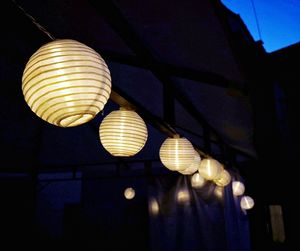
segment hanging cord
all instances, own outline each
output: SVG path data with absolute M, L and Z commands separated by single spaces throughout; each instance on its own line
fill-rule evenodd
M 49 32 L 41 25 L 36 21 L 36 19 L 26 12 L 24 8 L 18 4 L 15 0 L 11 0 L 23 13 L 24 14 L 31 20 L 33 24 L 37 26 L 37 28 L 47 35 L 51 40 L 55 40 L 55 37 Z
M 259 39 L 262 40 L 260 27 L 259 24 L 256 10 L 254 2 L 254 0 L 250 0 L 252 5 L 253 10 L 256 22 L 257 29 L 258 31 Z

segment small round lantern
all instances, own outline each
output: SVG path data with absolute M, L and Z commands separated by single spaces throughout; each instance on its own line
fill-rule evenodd
M 201 176 L 208 180 L 213 180 L 218 179 L 219 176 L 222 170 L 222 166 L 221 165 L 217 160 L 210 158 L 204 158 L 200 163 L 200 165 L 198 170 Z
M 103 146 L 111 155 L 121 157 L 127 157 L 132 156 L 138 153 L 144 146 L 146 142 L 148 135 L 147 128 L 145 123 L 141 117 L 134 111 L 121 107 L 118 111 L 113 111 L 106 116 L 101 123 L 99 129 L 100 140 Z
M 80 125 L 89 121 L 95 117 L 103 108 L 109 98 L 111 91 L 111 79 L 110 72 L 105 62 L 99 54 L 91 48 L 77 41 L 69 39 L 62 39 L 50 42 L 39 48 L 30 58 L 25 67 L 22 78 L 22 89 L 25 100 L 33 112 L 42 119 L 54 125 L 62 127 L 71 127 Z
M 174 138 L 167 138 L 163 143 L 160 148 L 159 154 L 161 162 L 162 162 L 164 166 L 170 170 L 175 171 L 182 171 L 189 167 L 192 163 L 194 159 L 194 153 L 195 151 L 193 145 L 186 138 L 182 137 L 180 139 L 179 135 L 175 135 Z
M 213 181 L 217 184 L 216 185 L 224 187 L 228 185 L 230 183 L 231 179 L 231 177 L 228 171 L 224 169 L 223 169 L 220 174 L 218 178 L 219 179 L 217 179 Z
M 130 200 L 134 198 L 135 196 L 135 190 L 133 188 L 129 187 L 130 188 L 126 188 L 124 191 L 124 197 L 128 200 Z
M 254 204 L 254 200 L 249 196 L 242 196 L 240 203 L 241 208 L 245 210 L 247 210 L 253 208 Z
M 233 193 L 235 196 L 239 196 L 244 194 L 245 188 L 244 184 L 242 182 L 238 181 L 233 181 L 232 183 L 232 187 Z

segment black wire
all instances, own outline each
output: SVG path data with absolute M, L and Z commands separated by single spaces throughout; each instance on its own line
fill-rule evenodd
M 33 22 L 33 24 L 37 26 L 37 28 L 47 35 L 51 40 L 55 40 L 55 37 L 40 24 L 38 23 L 34 17 L 27 13 L 23 7 L 18 4 L 15 0 L 11 0 L 29 19 Z

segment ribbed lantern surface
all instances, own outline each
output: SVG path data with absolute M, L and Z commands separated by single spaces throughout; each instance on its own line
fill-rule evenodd
M 73 127 L 87 122 L 94 118 L 96 114 L 100 112 L 106 104 L 111 92 L 111 79 L 110 72 L 105 62 L 99 54 L 91 48 L 77 41 L 69 39 L 62 39 L 50 42 L 39 48 L 30 58 L 25 67 L 22 78 L 22 89 L 25 100 L 33 112 L 42 119 L 57 126 L 64 127 Z
M 195 149 L 194 154 L 194 159 L 192 163 L 191 163 L 189 167 L 181 171 L 178 171 L 182 174 L 185 175 L 189 175 L 194 173 L 198 170 L 201 160 L 201 158 L 198 152 Z
M 208 180 L 213 180 L 218 179 L 220 174 L 222 170 L 222 166 L 221 165 L 217 160 L 210 158 L 204 158 L 200 163 L 199 168 L 198 170 L 201 176 Z
M 179 136 L 175 136 L 174 138 L 167 138 L 163 143 L 160 148 L 159 155 L 160 155 L 160 159 L 164 166 L 173 171 L 182 171 L 187 168 L 191 165 L 194 159 L 195 150 L 194 149 L 192 144 L 185 138 L 184 137 L 180 138 Z
M 231 179 L 231 177 L 228 171 L 224 169 L 223 169 L 220 174 L 218 178 L 219 179 L 217 179 L 213 181 L 217 184 L 216 185 L 220 186 L 224 186 L 223 187 L 228 185 L 230 183 Z
M 132 156 L 138 153 L 144 146 L 146 142 L 148 135 L 147 128 L 145 123 L 141 117 L 134 111 L 125 109 L 126 108 L 120 108 L 120 110 L 114 111 L 110 113 L 105 117 L 100 125 L 99 130 L 100 140 L 104 148 L 113 156 L 126 157 Z

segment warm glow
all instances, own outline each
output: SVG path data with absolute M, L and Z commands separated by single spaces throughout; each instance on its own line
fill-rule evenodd
M 164 166 L 173 171 L 181 171 L 189 167 L 192 163 L 194 159 L 194 153 L 195 151 L 192 144 L 185 138 L 184 137 L 180 138 L 177 134 L 174 138 L 167 138 L 163 143 L 160 148 L 159 154 L 161 162 L 162 162 Z
M 95 117 L 103 108 L 107 102 L 111 92 L 111 79 L 110 72 L 105 62 L 99 54 L 91 48 L 77 41 L 69 39 L 62 39 L 50 42 L 39 48 L 30 58 L 25 67 L 22 78 L 22 89 L 25 100 L 33 112 L 42 119 L 57 126 L 64 127 L 71 127 L 80 125 L 89 121 Z
M 201 158 L 198 152 L 196 151 L 194 151 L 194 159 L 190 166 L 182 171 L 178 171 L 182 174 L 185 175 L 189 175 L 195 173 L 198 169 L 200 164 Z
M 178 191 L 177 194 L 177 202 L 181 204 L 187 203 L 190 199 L 190 196 L 188 190 L 182 189 Z
M 158 202 L 155 198 L 151 198 L 149 202 L 149 210 L 151 215 L 154 216 L 158 215 L 159 211 L 159 206 Z
M 243 196 L 241 199 L 240 204 L 241 208 L 245 210 L 247 210 L 253 208 L 254 204 L 254 200 L 249 196 Z
M 231 179 L 231 177 L 228 171 L 224 169 L 223 169 L 220 174 L 218 178 L 219 179 L 217 179 L 213 181 L 217 184 L 216 185 L 220 186 L 224 186 L 223 187 L 228 185 L 230 183 Z
M 191 183 L 192 187 L 196 188 L 200 188 L 204 186 L 205 182 L 205 180 L 198 172 L 194 174 L 193 175 L 191 179 Z
M 224 191 L 223 187 L 219 186 L 216 186 L 214 190 L 214 195 L 218 198 L 220 199 L 224 197 L 223 196 Z
M 218 178 L 222 170 L 222 166 L 221 165 L 217 160 L 210 158 L 204 158 L 200 163 L 199 169 L 198 170 L 201 176 L 208 180 L 214 180 Z
M 238 181 L 233 181 L 232 183 L 232 187 L 233 193 L 235 196 L 239 196 L 244 194 L 245 188 L 244 184 L 242 182 Z
M 108 152 L 114 156 L 125 157 L 133 156 L 139 152 L 144 146 L 146 142 L 148 135 L 147 128 L 145 123 L 141 117 L 134 111 L 121 108 L 120 110 L 114 111 L 108 114 L 103 120 L 99 128 L 100 140 L 103 146 Z
M 135 190 L 133 188 L 129 187 L 130 188 L 126 188 L 124 192 L 124 194 L 125 198 L 129 200 L 134 198 L 135 196 Z

